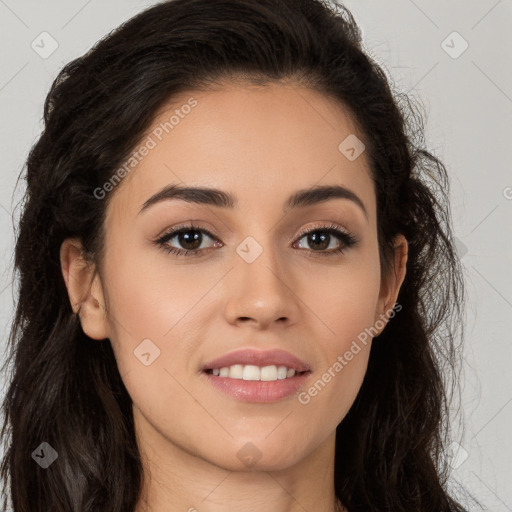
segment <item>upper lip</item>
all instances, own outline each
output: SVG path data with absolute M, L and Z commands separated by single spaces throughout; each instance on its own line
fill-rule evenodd
M 282 349 L 265 350 L 247 349 L 240 349 L 228 353 L 214 360 L 208 362 L 202 366 L 202 370 L 218 369 L 231 366 L 235 364 L 252 365 L 263 367 L 272 365 L 281 366 L 285 366 L 290 369 L 295 369 L 296 372 L 310 371 L 310 367 L 308 364 L 292 354 Z

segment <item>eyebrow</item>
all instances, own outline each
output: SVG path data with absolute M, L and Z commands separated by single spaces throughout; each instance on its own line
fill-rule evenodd
M 139 213 L 139 214 L 153 205 L 160 202 L 169 200 L 178 199 L 193 203 L 209 205 L 232 209 L 238 207 L 238 201 L 232 194 L 215 188 L 195 187 L 186 187 L 176 184 L 171 184 L 166 186 L 145 201 Z M 302 207 L 325 202 L 332 199 L 347 199 L 358 205 L 368 220 L 368 213 L 362 200 L 352 191 L 344 186 L 336 185 L 329 185 L 325 186 L 318 186 L 306 189 L 299 190 L 292 194 L 285 203 L 283 210 L 284 214 L 291 209 Z

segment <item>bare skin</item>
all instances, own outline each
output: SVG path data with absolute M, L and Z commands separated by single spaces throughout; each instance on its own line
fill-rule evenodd
M 381 275 L 377 242 L 376 199 L 365 152 L 351 162 L 337 147 L 350 133 L 364 139 L 345 110 L 328 98 L 303 87 L 279 84 L 262 87 L 228 83 L 217 91 L 192 91 L 161 109 L 148 134 L 192 96 L 199 102 L 140 162 L 115 189 L 107 210 L 104 260 L 101 269 L 84 263 L 79 239 L 67 239 L 61 246 L 62 270 L 72 304 L 88 337 L 112 343 L 122 378 L 131 397 L 138 441 L 145 469 L 144 487 L 136 512 L 224 512 L 228 510 L 288 512 L 334 512 L 337 507 L 333 481 L 335 430 L 353 404 L 367 368 L 371 339 L 336 373 L 332 365 L 349 350 L 360 333 L 375 325 L 380 333 L 396 301 L 406 271 L 407 243 L 401 234 L 395 241 L 395 266 L 389 275 Z M 200 366 L 238 348 L 283 349 L 309 363 L 311 370 L 301 391 L 308 402 L 294 394 L 272 403 L 247 403 L 219 391 L 206 380 Z M 234 208 L 192 203 L 180 199 L 164 200 L 139 212 L 147 199 L 170 183 L 219 189 L 234 195 L 238 204 Z M 282 212 L 286 200 L 297 190 L 326 185 L 342 185 L 358 195 L 366 211 L 348 198 L 335 198 Z M 159 246 L 154 240 L 190 221 L 214 234 L 214 239 L 203 233 L 198 256 L 181 256 L 167 252 L 170 247 L 185 250 L 178 235 Z M 331 252 L 345 243 L 333 233 L 320 250 L 302 232 L 333 225 L 359 239 L 340 253 Z M 133 353 L 145 338 L 159 348 L 161 354 L 147 367 Z M 245 245 L 250 236 L 263 250 L 250 264 L 235 249 L 257 250 L 257 245 Z M 308 389 L 331 368 L 331 379 L 319 392 L 308 394 Z M 239 453 L 243 447 L 253 455 L 251 465 Z

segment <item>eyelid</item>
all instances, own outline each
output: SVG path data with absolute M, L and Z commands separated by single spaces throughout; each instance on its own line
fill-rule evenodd
M 339 231 L 348 236 L 352 236 L 349 230 L 332 222 L 326 221 L 325 222 L 319 221 L 319 223 L 302 229 L 297 236 L 291 240 L 298 240 L 308 234 L 315 231 L 326 230 L 324 231 L 334 230 Z
M 171 227 L 167 228 L 156 237 L 154 241 L 157 242 L 162 240 L 170 235 L 176 236 L 180 231 L 185 230 L 201 231 L 206 233 L 209 237 L 215 240 L 219 240 L 218 239 L 211 230 L 202 225 L 196 224 L 195 221 L 187 221 L 189 222 L 182 223 L 176 226 Z

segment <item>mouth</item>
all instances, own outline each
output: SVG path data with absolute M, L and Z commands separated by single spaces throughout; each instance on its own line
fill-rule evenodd
M 205 373 L 218 377 L 246 381 L 257 381 L 270 382 L 297 377 L 309 372 L 309 370 L 303 371 L 298 371 L 294 368 L 289 368 L 283 365 L 270 365 L 261 367 L 254 365 L 233 364 L 234 365 L 204 370 Z
M 206 364 L 201 369 L 201 374 L 207 383 L 224 394 L 239 401 L 258 403 L 277 402 L 298 393 L 305 385 L 308 378 L 312 371 L 309 365 L 295 356 L 283 350 L 271 350 L 265 351 L 249 349 L 233 352 Z

